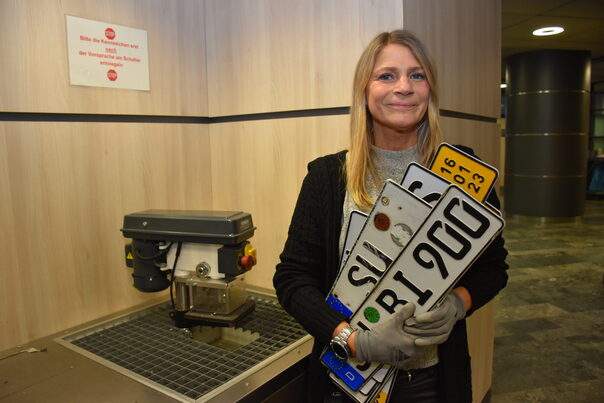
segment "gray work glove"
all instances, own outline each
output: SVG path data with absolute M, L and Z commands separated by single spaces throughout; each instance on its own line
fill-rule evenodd
M 419 350 L 414 342 L 415 338 L 408 334 L 403 330 L 404 322 L 412 316 L 415 310 L 415 305 L 412 303 L 407 303 L 397 312 L 384 322 L 378 325 L 369 331 L 359 329 L 355 337 L 356 357 L 358 361 L 382 363 L 391 365 L 397 367 L 401 367 L 405 361 L 414 356 Z
M 456 292 L 451 292 L 443 301 L 441 304 L 431 311 L 423 313 L 414 318 L 409 319 L 405 322 L 404 331 L 416 338 L 415 343 L 418 346 L 426 346 L 444 343 L 448 338 L 456 322 L 464 318 L 466 314 L 466 309 L 463 301 Z

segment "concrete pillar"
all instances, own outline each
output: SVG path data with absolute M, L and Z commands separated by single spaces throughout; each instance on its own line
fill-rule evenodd
M 583 215 L 586 190 L 587 147 L 589 126 L 590 51 L 541 50 L 514 55 L 508 59 L 506 69 L 507 93 L 506 139 L 504 200 L 506 213 L 513 215 L 543 218 L 575 218 Z

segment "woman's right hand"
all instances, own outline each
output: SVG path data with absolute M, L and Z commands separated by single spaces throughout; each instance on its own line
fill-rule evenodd
M 386 321 L 378 325 L 369 331 L 360 329 L 354 332 L 354 349 L 357 361 L 384 363 L 400 368 L 408 360 L 418 353 L 419 349 L 415 344 L 416 337 L 409 334 L 403 330 L 404 322 L 412 316 L 415 310 L 415 305 L 412 303 L 407 303 L 402 308 Z

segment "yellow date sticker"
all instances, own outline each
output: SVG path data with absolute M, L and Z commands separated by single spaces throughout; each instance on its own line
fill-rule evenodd
M 446 143 L 441 143 L 431 165 L 430 170 L 451 182 L 457 185 L 480 202 L 484 202 L 498 177 L 498 173 L 497 169 L 470 155 Z

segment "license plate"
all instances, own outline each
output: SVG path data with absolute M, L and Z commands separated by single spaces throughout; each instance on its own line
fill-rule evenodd
M 351 358 L 347 360 L 342 360 L 336 357 L 332 350 L 330 348 L 326 348 L 321 356 L 321 361 L 353 392 L 359 392 L 374 376 L 374 375 L 383 369 L 387 371 L 391 368 L 382 364 L 367 362 L 369 363 L 361 363 Z
M 498 176 L 497 169 L 474 157 L 446 143 L 441 143 L 439 147 L 430 167 L 430 170 L 457 185 L 481 202 L 485 200 L 492 188 Z
M 420 226 L 431 209 L 429 204 L 420 199 L 393 181 L 388 180 L 382 189 L 365 223 L 357 240 L 353 246 L 328 296 L 328 302 L 334 308 L 348 316 L 355 312 L 362 303 L 391 263 L 399 254 L 414 233 Z
M 342 360 L 337 357 L 330 348 L 326 348 L 321 357 L 323 364 L 327 366 L 337 378 L 343 380 L 344 384 L 353 391 L 359 391 L 359 389 L 370 377 L 374 373 L 382 366 L 375 364 L 369 372 L 369 364 L 363 369 L 358 368 L 363 364 L 356 363 L 354 359 Z
M 359 211 L 355 210 L 351 212 L 347 229 L 346 234 L 343 250 L 340 263 L 339 270 L 343 267 L 346 259 L 349 255 L 352 248 L 354 244 L 358 238 L 367 218 L 368 215 Z
M 400 253 L 414 233 L 422 224 L 431 209 L 430 205 L 408 191 L 393 181 L 388 180 L 384 185 L 357 238 L 326 300 L 330 306 L 350 318 L 362 303 L 391 263 Z M 359 363 L 351 359 L 345 367 L 328 348 L 321 357 L 322 362 L 329 368 L 340 376 L 345 376 L 350 388 L 356 391 L 370 376 L 382 366 L 374 363 Z
M 450 185 L 424 222 L 363 303 L 355 312 L 350 321 L 353 327 L 370 329 L 386 320 L 407 302 L 413 302 L 416 306 L 415 316 L 428 311 L 440 301 L 492 240 L 503 229 L 504 223 L 499 216 L 455 185 Z M 354 382 L 362 385 L 372 375 L 367 375 L 367 371 L 357 371 Z M 341 378 L 347 385 L 351 385 L 346 378 Z
M 405 173 L 401 182 L 401 185 L 417 196 L 433 206 L 436 204 L 441 195 L 449 185 L 450 182 L 439 175 L 424 167 L 416 163 L 410 163 Z
M 391 393 L 395 376 L 395 372 L 389 370 L 389 368 L 382 368 L 377 371 L 361 388 L 355 391 L 349 388 L 344 381 L 332 372 L 329 375 L 333 382 L 350 397 L 357 402 L 362 403 L 368 402 L 377 403 L 386 403 Z

